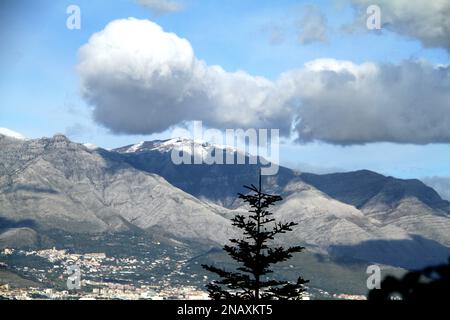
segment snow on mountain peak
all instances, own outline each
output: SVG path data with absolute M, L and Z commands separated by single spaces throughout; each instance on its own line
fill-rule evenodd
M 25 140 L 26 138 L 26 137 L 19 133 L 9 129 L 0 127 L 0 135 L 3 135 L 12 138 L 20 140 Z
M 166 140 L 144 141 L 131 145 L 115 149 L 115 151 L 122 153 L 138 153 L 156 151 L 163 153 L 168 153 L 173 151 L 177 151 L 192 155 L 192 156 L 205 157 L 212 154 L 213 150 L 222 151 L 229 153 L 236 153 L 251 157 L 253 156 L 237 148 L 224 145 L 207 142 L 202 140 L 178 137 Z
M 140 151 L 143 151 L 141 150 L 145 142 L 143 141 L 139 143 L 131 146 L 124 152 L 127 153 L 132 153 Z
M 192 151 L 196 154 L 198 153 L 205 154 L 210 154 L 213 149 L 222 150 L 226 152 L 233 153 L 238 153 L 247 154 L 241 151 L 236 148 L 224 145 L 212 143 L 206 141 L 200 140 L 195 140 L 187 138 L 174 138 L 165 141 L 161 141 L 154 144 L 152 150 L 157 150 L 161 152 L 169 152 L 173 150 L 177 150 L 182 151 L 189 153 Z

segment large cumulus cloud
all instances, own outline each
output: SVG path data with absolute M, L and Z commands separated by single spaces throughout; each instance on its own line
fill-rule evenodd
M 183 121 L 202 120 L 208 125 L 219 128 L 246 127 L 262 127 L 275 126 L 284 128 L 289 127 L 290 113 L 288 106 L 278 102 L 274 94 L 274 83 L 260 77 L 255 77 L 241 71 L 232 73 L 224 71 L 220 66 L 209 66 L 204 62 L 197 59 L 189 42 L 171 33 L 164 32 L 158 25 L 146 20 L 127 19 L 113 21 L 102 31 L 93 35 L 87 44 L 79 50 L 79 62 L 77 69 L 81 79 L 84 97 L 95 107 L 94 116 L 97 121 L 116 132 L 143 134 L 160 132 Z
M 421 61 L 406 61 L 398 65 L 387 64 L 379 65 L 368 63 L 357 65 L 353 63 L 329 59 L 313 61 L 307 64 L 304 70 L 285 73 L 282 78 L 286 82 L 291 84 L 292 95 L 300 94 L 302 104 L 298 111 L 296 127 L 300 141 L 319 140 L 336 144 L 358 144 L 374 142 L 390 142 L 423 144 L 441 142 L 450 142 L 450 67 L 437 67 Z
M 294 130 L 301 142 L 317 140 L 343 145 L 386 141 L 402 143 L 417 143 L 450 142 L 450 68 L 445 66 L 438 67 L 423 61 L 406 61 L 397 65 L 356 64 L 332 59 L 321 59 L 309 62 L 303 68 L 286 72 L 274 81 L 241 72 L 228 72 L 217 66 L 210 66 L 196 57 L 190 43 L 174 34 L 165 32 L 157 25 L 147 20 L 128 19 L 113 21 L 102 31 L 93 35 L 87 44 L 80 48 L 78 68 L 84 98 L 94 107 L 94 120 L 117 133 L 149 134 L 163 131 L 186 121 L 202 120 L 206 126 L 218 128 L 279 128 L 286 137 Z

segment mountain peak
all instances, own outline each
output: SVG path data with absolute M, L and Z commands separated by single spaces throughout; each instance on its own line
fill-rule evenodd
M 380 201 L 389 206 L 396 206 L 403 200 L 407 198 L 416 198 L 433 208 L 448 207 L 448 204 L 431 188 L 427 186 L 419 180 L 415 179 L 411 179 L 405 180 L 383 175 L 369 170 L 359 170 L 359 171 L 319 175 L 306 173 L 301 175 L 302 179 L 307 183 L 312 185 L 328 195 L 345 203 L 351 204 L 358 208 L 361 208 L 374 202 L 374 200 Z
M 58 141 L 69 141 L 69 140 L 64 134 L 60 133 L 56 133 L 52 138 L 53 140 Z
M 57 132 L 50 140 L 50 142 L 54 147 L 59 148 L 64 148 L 74 143 L 69 140 L 64 134 L 58 133 Z

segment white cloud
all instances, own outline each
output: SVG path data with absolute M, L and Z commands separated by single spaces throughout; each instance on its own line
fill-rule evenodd
M 279 128 L 286 137 L 294 126 L 301 142 L 319 140 L 335 144 L 358 144 L 383 141 L 420 144 L 438 142 L 450 142 L 450 67 L 437 67 L 422 61 L 406 61 L 398 65 L 387 64 L 381 65 L 370 63 L 359 64 L 331 59 L 321 59 L 309 62 L 302 69 L 285 72 L 275 81 L 251 75 L 242 71 L 230 73 L 217 66 L 211 66 L 196 58 L 190 43 L 174 34 L 165 32 L 158 25 L 146 20 L 127 19 L 113 21 L 102 31 L 93 35 L 87 44 L 80 49 L 78 69 L 84 97 L 94 108 L 94 117 L 96 121 L 116 133 L 149 134 L 160 132 L 187 121 L 202 120 L 206 126 L 218 128 Z
M 139 4 L 149 9 L 156 14 L 162 14 L 174 12 L 181 10 L 182 8 L 181 4 L 179 2 L 172 0 L 137 0 Z
M 193 50 L 188 41 L 173 34 L 164 32 L 158 25 L 146 20 L 130 19 L 113 21 L 102 31 L 92 36 L 88 43 L 79 50 L 78 72 L 81 78 L 84 97 L 95 107 L 94 115 L 96 120 L 116 133 L 127 133 L 146 134 L 160 132 L 183 121 L 202 120 L 209 126 L 224 128 L 239 126 L 246 127 L 271 127 L 274 123 L 278 126 L 289 127 L 289 111 L 273 97 L 274 84 L 263 77 L 255 77 L 241 71 L 230 73 L 217 66 L 210 66 L 195 57 Z
M 366 17 L 366 10 L 369 5 L 378 5 L 381 9 L 381 17 L 383 28 L 391 30 L 400 34 L 419 39 L 425 47 L 443 48 L 450 52 L 450 1 L 448 0 L 385 0 L 349 0 L 358 10 L 358 17 Z

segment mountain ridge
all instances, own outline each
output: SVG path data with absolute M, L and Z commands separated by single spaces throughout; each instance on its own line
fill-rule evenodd
M 323 192 L 345 203 L 361 208 L 377 195 L 379 200 L 389 205 L 396 205 L 399 200 L 404 197 L 416 197 L 424 203 L 436 209 L 443 210 L 446 214 L 450 214 L 450 202 L 444 199 L 433 189 L 418 179 L 400 179 L 389 176 L 385 176 L 370 170 L 360 170 L 351 172 L 324 174 L 317 174 L 301 172 L 281 166 L 277 178 L 269 177 L 264 177 L 267 186 L 276 188 L 281 185 L 286 185 L 291 179 L 299 179 L 317 188 Z M 229 168 L 227 165 L 195 165 L 191 166 L 175 165 L 171 162 L 169 153 L 173 150 L 181 150 L 174 145 L 171 149 L 168 145 L 163 150 L 159 146 L 163 144 L 167 144 L 177 139 L 146 141 L 136 145 L 131 145 L 111 150 L 124 156 L 124 160 L 138 169 L 149 172 L 153 172 L 165 177 L 168 181 L 185 191 L 196 196 L 202 196 L 202 194 L 196 191 L 191 187 L 186 185 L 181 181 L 177 181 L 177 176 L 184 176 L 187 171 L 210 171 L 207 175 L 219 174 Z M 258 177 L 258 172 L 261 165 L 246 165 L 246 171 L 249 167 L 253 177 Z M 218 145 L 217 149 L 227 152 L 237 152 L 232 148 L 224 148 Z M 222 202 L 221 206 L 232 207 L 232 203 Z M 184 139 L 185 144 L 189 145 L 192 140 Z M 242 170 L 236 170 L 235 174 L 242 174 Z M 152 161 L 151 157 L 157 158 L 157 161 Z M 208 200 L 218 201 L 213 197 Z M 208 148 L 215 147 L 209 143 Z M 199 185 L 199 180 L 194 182 Z M 354 186 L 355 181 L 359 184 Z M 131 149 L 137 147 L 135 151 Z M 196 169 L 201 166 L 201 170 Z M 208 189 L 213 186 L 209 185 Z

